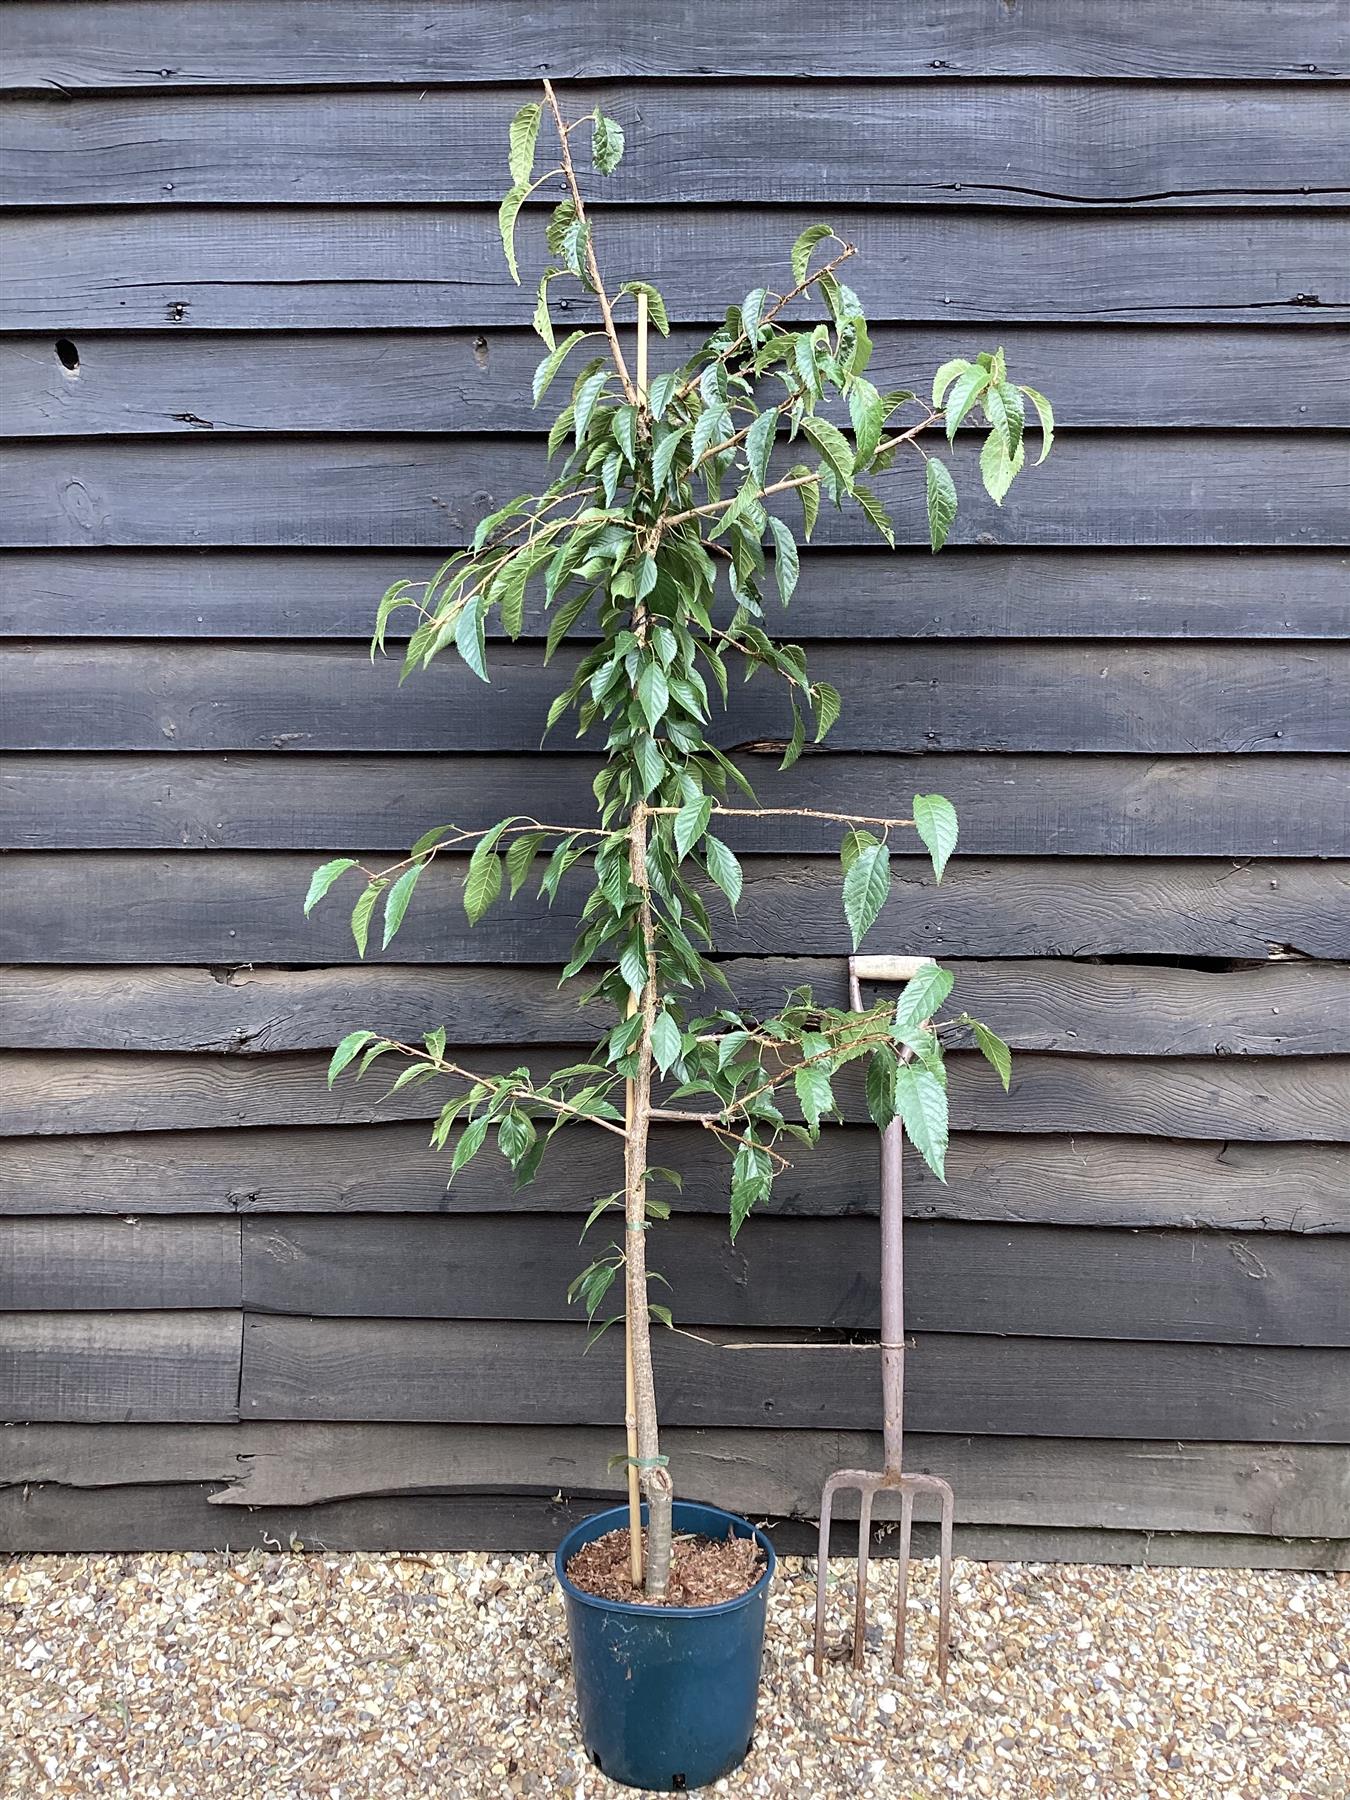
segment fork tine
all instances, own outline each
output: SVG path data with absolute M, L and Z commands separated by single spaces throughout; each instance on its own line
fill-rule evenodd
M 862 1669 L 865 1645 L 866 1604 L 873 1490 L 869 1484 L 860 1487 L 858 1552 L 852 1665 L 855 1670 Z
M 938 1673 L 944 1695 L 947 1687 L 952 1573 L 952 1544 L 954 1513 L 954 1495 L 950 1486 L 944 1482 L 939 1490 L 941 1497 L 941 1513 L 939 1571 Z
M 832 1479 L 827 1481 L 822 1492 L 818 1543 L 815 1628 L 813 1657 L 815 1673 L 819 1676 L 823 1670 L 826 1590 L 828 1567 L 828 1557 L 834 1484 Z
M 914 1501 L 912 1491 L 903 1488 L 901 1495 L 901 1511 L 896 1633 L 894 1659 L 894 1667 L 897 1674 L 903 1674 L 906 1644 L 906 1620 L 911 1534 Z

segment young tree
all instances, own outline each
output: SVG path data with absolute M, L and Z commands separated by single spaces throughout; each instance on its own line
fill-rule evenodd
M 423 588 L 400 580 L 379 603 L 372 656 L 398 614 L 415 614 L 403 672 L 419 671 L 450 646 L 485 683 L 487 625 L 518 639 L 532 581 L 550 614 L 544 661 L 584 622 L 587 645 L 548 713 L 549 730 L 574 713 L 577 733 L 604 745 L 592 819 L 560 825 L 520 813 L 482 830 L 435 826 L 393 867 L 368 871 L 351 923 L 362 956 L 377 908 L 388 946 L 420 881 L 439 856 L 471 847 L 462 901 L 476 923 L 508 888 L 513 899 L 544 857 L 540 891 L 551 901 L 574 870 L 590 877 L 566 980 L 585 971 L 617 1017 L 585 1061 L 550 1073 L 479 1074 L 448 1057 L 442 1029 L 414 1045 L 358 1030 L 337 1046 L 329 1078 L 393 1052 L 409 1060 L 389 1091 L 449 1075 L 458 1085 L 432 1131 L 438 1148 L 453 1140 L 451 1178 L 483 1148 L 490 1131 L 520 1183 L 531 1180 L 557 1131 L 580 1120 L 623 1141 L 623 1187 L 597 1201 L 590 1220 L 621 1207 L 624 1237 L 572 1284 L 592 1321 L 620 1275 L 630 1344 L 630 1461 L 649 1504 L 646 1595 L 664 1596 L 670 1559 L 672 1479 L 660 1446 L 649 1321 L 670 1316 L 649 1299 L 648 1227 L 670 1211 L 654 1185 L 680 1185 L 678 1173 L 648 1163 L 650 1125 L 671 1120 L 704 1130 L 728 1151 L 732 1237 L 786 1165 L 784 1140 L 812 1142 L 835 1107 L 833 1079 L 846 1064 L 865 1060 L 867 1107 L 880 1128 L 899 1115 L 914 1146 L 940 1177 L 948 1133 L 943 1036 L 967 1028 L 1007 1084 L 1010 1054 L 995 1034 L 965 1016 L 931 1025 L 953 986 L 950 971 L 931 969 L 891 1004 L 856 1013 L 819 1004 L 802 988 L 762 1019 L 706 998 L 727 983 L 714 960 L 713 889 L 734 911 L 743 901 L 742 869 L 724 834 L 742 820 L 794 815 L 842 826 L 842 905 L 856 947 L 884 908 L 894 834 L 916 831 L 939 879 L 957 841 L 956 812 L 943 796 L 916 794 L 909 816 L 889 818 L 760 805 L 743 771 L 715 743 L 710 722 L 715 696 L 725 706 L 733 671 L 781 681 L 791 724 L 783 768 L 827 734 L 841 712 L 838 691 L 810 675 L 802 648 L 770 634 L 767 589 L 786 607 L 799 577 L 797 538 L 773 505 L 800 505 L 807 540 L 822 504 L 856 507 L 892 546 L 892 521 L 870 482 L 909 456 L 922 468 L 931 548 L 941 548 L 958 508 L 950 470 L 920 442 L 932 428 L 984 422 L 981 478 L 1000 504 L 1025 460 L 1025 401 L 1032 402 L 1047 455 L 1054 423 L 1044 396 L 1009 380 L 1002 351 L 945 362 L 924 401 L 907 389 L 882 393 L 867 377 L 872 345 L 860 301 L 839 273 L 855 251 L 819 224 L 794 243 L 784 291 L 754 287 L 688 361 L 646 380 L 646 325 L 668 332 L 663 297 L 641 279 L 606 285 L 572 154 L 579 132 L 588 131 L 594 171 L 611 175 L 625 148 L 620 125 L 598 112 L 568 123 L 548 82 L 541 102 L 523 107 L 509 127 L 511 186 L 498 215 L 507 264 L 518 282 L 514 230 L 525 201 L 561 175 L 568 194 L 546 220 L 549 263 L 540 282 L 533 323 L 548 349 L 533 378 L 537 405 L 583 344 L 599 350 L 577 370 L 547 443 L 561 470 L 548 488 L 497 508 Z M 601 323 L 556 340 L 548 302 L 553 283 L 570 278 L 594 301 Z M 316 870 L 305 904 L 307 913 L 357 860 L 344 856 Z M 626 305 L 640 316 L 636 369 L 615 316 Z M 557 145 L 557 161 L 536 175 L 536 145 L 546 116 Z M 801 325 L 799 302 L 815 298 L 828 317 Z

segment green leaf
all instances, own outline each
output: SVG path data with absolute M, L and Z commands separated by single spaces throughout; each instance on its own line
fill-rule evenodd
M 939 459 L 930 456 L 926 465 L 926 497 L 931 546 L 934 554 L 943 547 L 957 512 L 957 496 L 955 486 L 949 471 Z
M 467 1125 L 457 1141 L 451 1162 L 451 1179 L 469 1162 L 482 1146 L 490 1123 L 490 1117 L 484 1114 Z
M 818 1130 L 821 1115 L 834 1109 L 834 1097 L 829 1073 L 822 1063 L 802 1064 L 794 1073 L 794 1086 L 799 1104 L 810 1128 L 814 1132 Z
M 890 1052 L 879 1048 L 870 1058 L 865 1079 L 865 1093 L 869 1112 L 878 1129 L 885 1131 L 895 1116 L 895 1078 L 896 1060 Z
M 678 857 L 682 860 L 704 834 L 711 816 L 713 803 L 709 797 L 700 795 L 690 800 L 682 806 L 674 821 L 674 839 Z
M 589 240 L 589 225 L 582 218 L 574 218 L 563 230 L 560 237 L 560 254 L 567 269 L 589 286 L 589 280 L 586 264 L 586 253 Z
M 417 882 L 426 864 L 416 863 L 402 874 L 388 890 L 385 900 L 382 948 L 387 948 L 400 926 Z
M 979 1021 L 971 1020 L 970 1024 L 978 1048 L 998 1074 L 1005 1091 L 1009 1090 L 1012 1065 L 1012 1053 L 1007 1043 L 989 1028 Z
M 500 204 L 498 212 L 498 224 L 507 266 L 514 282 L 519 286 L 520 280 L 514 240 L 516 219 L 528 191 L 527 185 L 518 182 L 506 194 Z
M 653 1024 L 651 1038 L 652 1053 L 663 1077 L 680 1057 L 682 1049 L 682 1036 L 676 1023 L 669 1013 L 663 1010 L 657 1016 Z
M 952 389 L 946 407 L 946 429 L 949 442 L 953 441 L 958 426 L 980 395 L 990 385 L 990 375 L 988 370 L 976 364 L 959 377 Z
M 366 1044 L 374 1041 L 376 1034 L 369 1030 L 359 1030 L 346 1035 L 334 1050 L 328 1069 L 328 1085 L 330 1090 L 337 1077 L 351 1062 Z
M 625 141 L 623 131 L 617 122 L 605 115 L 597 107 L 593 115 L 594 123 L 592 138 L 592 161 L 596 172 L 604 176 L 609 176 L 617 169 L 624 153 Z
M 817 682 L 812 691 L 813 702 L 817 721 L 815 742 L 820 744 L 839 718 L 841 711 L 841 699 L 838 691 L 831 683 Z
M 809 542 L 819 513 L 820 499 L 818 482 L 806 482 L 797 491 L 801 501 L 804 519 L 804 537 Z M 794 474 L 806 473 L 805 469 L 798 469 Z
M 588 335 L 585 330 L 577 329 L 540 361 L 534 373 L 532 388 L 534 406 L 539 404 L 568 354 L 575 345 Z
M 356 858 L 337 858 L 326 863 L 315 870 L 311 878 L 303 906 L 304 915 L 308 916 L 317 904 L 344 873 L 358 865 Z
M 666 307 L 662 296 L 656 288 L 648 283 L 640 281 L 627 281 L 621 285 L 620 292 L 636 296 L 645 295 L 647 301 L 648 317 L 650 324 L 664 337 L 668 337 L 670 328 Z
M 546 270 L 539 283 L 535 308 L 532 317 L 532 327 L 551 352 L 555 346 L 555 337 L 553 325 L 548 306 L 547 293 L 548 283 L 558 271 L 550 268 Z
M 848 401 L 856 448 L 855 469 L 863 469 L 869 464 L 880 442 L 884 418 L 884 413 L 881 395 L 872 383 L 862 378 L 855 378 L 849 390 Z
M 743 1143 L 739 1146 L 733 1159 L 730 1219 L 730 1234 L 733 1242 L 746 1218 L 754 1205 L 767 1198 L 772 1186 L 772 1165 L 766 1151 L 759 1145 Z
M 911 1062 L 900 1062 L 896 1066 L 895 1103 L 907 1136 L 939 1180 L 945 1181 L 944 1163 L 948 1140 L 948 1107 L 946 1090 L 942 1083 L 930 1070 Z
M 933 965 L 923 968 L 907 982 L 897 1002 L 894 1022 L 897 1030 L 908 1031 L 923 1025 L 934 1016 L 950 993 L 954 982 L 952 971 Z
M 760 413 L 751 426 L 745 441 L 745 451 L 747 466 L 761 489 L 766 484 L 768 464 L 775 440 L 778 422 L 778 413 L 773 409 L 767 409 Z
M 590 589 L 585 589 L 568 599 L 557 611 L 550 622 L 547 638 L 544 661 L 549 662 L 560 643 L 585 609 L 592 596 Z
M 536 855 L 544 839 L 544 834 L 539 832 L 527 832 L 514 837 L 505 854 L 505 867 L 508 880 L 510 897 L 514 898 L 528 878 Z
M 833 236 L 832 228 L 824 224 L 814 224 L 803 231 L 796 240 L 791 251 L 791 264 L 794 282 L 799 287 L 805 282 L 813 250 L 821 242 Z
M 653 733 L 668 710 L 669 692 L 666 676 L 659 663 L 653 659 L 645 663 L 637 685 L 638 700 L 649 727 Z
M 585 438 L 592 414 L 607 384 L 609 377 L 609 369 L 601 368 L 585 379 L 578 390 L 574 402 L 574 433 L 576 442 L 579 447 Z
M 842 872 L 846 876 L 865 849 L 878 845 L 881 841 L 871 832 L 851 826 L 844 834 L 841 843 L 840 855 Z
M 853 450 L 843 432 L 829 421 L 822 418 L 808 417 L 802 421 L 802 429 L 808 440 L 813 443 L 845 487 L 851 486 L 854 469 Z
M 991 430 L 986 438 L 981 452 L 980 465 L 982 481 L 991 498 L 1000 506 L 1024 460 L 1025 454 L 1020 441 L 1016 456 L 1009 457 L 1003 435 L 996 430 Z
M 530 569 L 526 555 L 518 554 L 505 563 L 493 581 L 489 600 L 499 605 L 502 627 L 513 641 L 519 639 L 524 623 L 524 597 Z
M 455 642 L 457 650 L 468 667 L 484 682 L 488 681 L 485 659 L 484 599 L 479 599 L 465 604 L 458 616 L 455 628 Z
M 646 987 L 648 973 L 640 942 L 636 939 L 630 939 L 624 946 L 619 959 L 620 971 L 631 993 L 639 998 Z
M 466 914 L 471 924 L 475 924 L 483 917 L 500 894 L 503 878 L 502 860 L 496 852 L 495 845 L 499 830 L 487 834 L 475 847 L 464 882 L 463 899 Z
M 659 749 L 652 738 L 640 733 L 634 744 L 634 756 L 643 785 L 643 799 L 648 798 L 660 785 L 666 773 L 666 764 Z
M 894 527 L 889 515 L 876 495 L 860 483 L 855 483 L 853 489 L 854 497 L 871 524 L 885 540 L 891 548 L 895 547 Z
M 930 854 L 936 880 L 940 881 L 949 858 L 956 846 L 958 835 L 958 824 L 956 811 L 949 800 L 938 794 L 925 795 L 915 794 L 913 801 L 914 824 L 919 836 Z
M 757 347 L 760 325 L 768 298 L 767 291 L 763 288 L 756 288 L 747 294 L 740 307 L 742 330 L 748 339 L 752 348 Z
M 954 358 L 944 363 L 935 374 L 932 389 L 932 404 L 934 408 L 942 407 L 946 390 L 956 378 L 972 367 L 968 358 Z
M 626 404 L 616 409 L 611 422 L 611 434 L 618 445 L 630 467 L 636 467 L 637 415 L 634 407 Z
M 734 912 L 738 906 L 743 886 L 743 874 L 738 860 L 730 848 L 712 834 L 708 834 L 703 842 L 708 874 L 727 898 Z
M 800 564 L 798 548 L 790 530 L 782 520 L 771 514 L 768 517 L 768 527 L 775 546 L 774 573 L 781 601 L 784 606 L 789 603 L 798 581 Z
M 513 183 L 517 185 L 528 184 L 532 176 L 536 145 L 542 113 L 542 106 L 536 102 L 522 106 L 513 119 L 509 131 L 509 166 Z
M 794 765 L 801 755 L 805 745 L 805 727 L 801 712 L 794 697 L 791 703 L 791 709 L 793 722 L 791 734 L 786 747 L 783 758 L 779 765 L 780 772 Z
M 843 908 L 852 933 L 853 947 L 855 951 L 882 910 L 890 889 L 889 853 L 884 845 L 872 844 L 861 850 L 846 874 L 843 886 Z
M 1042 450 L 1036 464 L 1042 463 L 1050 453 L 1054 440 L 1054 416 L 1051 404 L 1045 396 L 1029 386 L 1022 385 L 1020 391 L 1032 401 L 1037 413 L 1043 437 Z
M 1021 441 L 1024 423 L 1024 408 L 1020 391 L 1005 382 L 986 390 L 983 403 L 986 416 L 991 426 L 999 433 L 1010 457 L 1016 455 Z
M 502 1119 L 498 1132 L 498 1144 L 504 1156 L 514 1167 L 534 1143 L 537 1135 L 535 1126 L 529 1115 L 514 1106 Z
M 362 894 L 357 901 L 351 916 L 351 929 L 360 957 L 365 958 L 370 922 L 376 905 L 384 889 L 382 883 L 372 883 Z
M 664 489 L 673 463 L 680 446 L 687 434 L 683 429 L 670 432 L 657 443 L 653 451 L 653 482 L 658 492 Z
M 695 425 L 691 447 L 693 462 L 698 463 L 712 447 L 725 441 L 732 433 L 731 418 L 725 407 L 714 405 L 706 408 Z

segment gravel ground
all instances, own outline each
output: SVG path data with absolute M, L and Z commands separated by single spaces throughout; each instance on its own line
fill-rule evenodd
M 156 1555 L 17 1558 L 0 1567 L 0 1792 L 7 1796 L 134 1795 L 137 1800 L 361 1800 L 434 1795 L 437 1800 L 523 1795 L 608 1800 L 627 1793 L 589 1770 L 576 1746 L 562 1611 L 545 1558 L 481 1555 Z M 1350 1585 L 1345 1576 L 957 1563 L 952 1689 L 944 1705 L 931 1672 L 936 1565 L 918 1564 L 912 1588 L 912 1670 L 900 1687 L 890 1673 L 886 1567 L 872 1586 L 873 1645 L 863 1674 L 833 1663 L 818 1682 L 809 1665 L 813 1564 L 786 1558 L 771 1601 L 758 1746 L 744 1768 L 711 1792 L 785 1800 L 1072 1797 L 1163 1800 L 1343 1800 L 1350 1791 Z M 833 1568 L 835 1621 L 841 1635 L 852 1583 L 851 1560 Z

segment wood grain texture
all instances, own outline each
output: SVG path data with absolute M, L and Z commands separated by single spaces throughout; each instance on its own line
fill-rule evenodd
M 75 342 L 78 370 L 66 370 L 50 337 L 0 337 L 0 433 L 15 437 L 269 433 L 539 432 L 540 415 L 531 403 L 531 380 L 543 349 L 533 332 L 520 329 L 399 332 L 373 328 L 354 335 L 335 332 L 239 333 L 202 338 L 161 333 L 82 332 Z M 1345 327 L 1319 327 L 1311 320 L 1295 333 L 1272 325 L 1182 326 L 1161 325 L 1011 326 L 999 334 L 1016 377 L 1052 394 L 1056 411 L 1076 427 L 1340 428 L 1350 403 Z M 869 374 L 882 390 L 908 385 L 922 390 L 949 353 L 956 326 L 882 326 L 876 330 Z M 663 360 L 682 360 L 702 342 L 704 333 L 678 327 L 661 353 Z M 389 582 L 372 577 L 371 591 L 380 593 Z
M 241 1315 L 234 1311 L 119 1312 L 68 1312 L 8 1313 L 0 1316 L 0 1418 L 13 1421 L 107 1422 L 120 1423 L 157 1420 L 226 1421 L 237 1417 Z
M 437 548 L 466 542 L 483 513 L 538 485 L 544 470 L 541 444 L 526 438 L 222 439 L 201 433 L 188 440 L 54 440 L 30 443 L 0 471 L 0 543 L 13 548 L 78 548 L 197 545 Z M 1050 546 L 1344 547 L 1345 438 L 1337 433 L 1186 435 L 1142 431 L 1062 435 L 1049 463 L 1026 472 L 1006 506 L 996 507 L 981 488 L 975 434 L 964 435 L 949 456 L 962 500 L 951 538 L 954 544 Z M 920 482 L 907 463 L 879 486 L 903 544 L 927 543 Z M 823 508 L 816 538 L 824 545 L 875 547 L 879 539 L 858 508 L 849 501 L 842 512 Z
M 976 1435 L 1194 1438 L 1203 1441 L 1350 1442 L 1350 1354 L 1339 1350 L 919 1335 L 907 1360 L 907 1423 L 911 1429 Z M 595 1424 L 621 1417 L 622 1349 L 608 1332 L 584 1358 L 585 1325 L 298 1319 L 250 1315 L 245 1321 L 241 1414 L 244 1418 Z M 787 1351 L 766 1332 L 758 1348 L 736 1352 L 664 1332 L 655 1343 L 658 1387 L 667 1424 L 873 1429 L 877 1404 L 875 1350 L 831 1345 Z
M 0 978 L 0 1048 L 58 1050 L 205 1051 L 253 1056 L 332 1047 L 359 1017 L 370 1028 L 409 1042 L 438 1024 L 455 1040 L 510 1045 L 567 1043 L 601 1022 L 578 1010 L 582 982 L 558 989 L 555 969 L 459 967 L 419 969 L 393 964 L 348 969 L 6 968 Z M 1261 967 L 1206 972 L 1146 965 L 1005 960 L 952 963 L 957 983 L 949 1010 L 965 1008 L 997 1030 L 1014 1048 L 1133 1055 L 1316 1055 L 1350 1052 L 1350 970 L 1343 965 L 1275 961 Z M 731 958 L 720 965 L 740 1004 L 762 1015 L 780 1006 L 788 990 L 806 984 L 823 1004 L 846 1005 L 846 981 L 841 958 Z
M 925 862 L 893 858 L 892 894 L 878 925 L 876 942 L 900 942 L 937 957 L 1164 956 L 1267 960 L 1274 948 L 1314 959 L 1350 960 L 1350 865 L 1304 861 L 1108 860 L 956 857 L 938 888 Z M 300 905 L 316 860 L 312 854 L 13 853 L 0 861 L 0 961 L 38 965 L 134 963 L 338 965 L 358 962 L 340 890 L 306 921 Z M 464 864 L 446 863 L 441 881 L 421 891 L 396 940 L 397 960 L 405 964 L 561 964 L 576 928 L 577 889 L 565 884 L 550 911 L 525 899 L 472 929 L 459 903 Z M 718 919 L 723 955 L 848 955 L 849 941 L 838 899 L 838 862 L 760 858 L 745 860 L 745 904 L 736 918 Z
M 493 706 L 482 705 L 483 685 L 459 658 L 448 654 L 402 688 L 398 658 L 372 660 L 359 645 L 104 644 L 58 639 L 0 647 L 0 677 L 6 696 L 0 743 L 7 750 L 52 751 L 495 751 L 554 756 L 574 748 L 575 733 L 564 725 L 544 739 L 550 704 L 579 661 L 579 651 L 561 652 L 548 666 L 534 646 L 499 646 L 487 666 L 501 697 Z M 812 678 L 830 680 L 849 700 L 829 739 L 829 752 L 1016 751 L 1179 753 L 1350 751 L 1350 646 L 1089 645 L 1005 644 L 855 643 L 819 649 L 810 662 Z M 713 705 L 709 734 L 725 749 L 786 744 L 792 717 L 781 682 L 734 686 L 728 711 Z M 484 824 L 519 805 L 521 769 L 501 771 Z M 819 784 L 830 760 L 812 755 L 788 791 Z M 594 817 L 594 802 L 573 804 L 577 824 Z M 893 789 L 907 772 L 894 769 L 877 785 Z
M 496 1159 L 473 1162 L 447 1193 L 447 1159 L 430 1149 L 425 1124 L 391 1123 L 370 1126 L 245 1128 L 0 1138 L 0 1214 L 43 1215 L 258 1213 L 455 1213 L 462 1210 L 563 1211 L 584 1219 L 596 1195 L 614 1186 L 616 1162 L 597 1135 L 577 1135 L 543 1181 L 515 1192 L 506 1166 Z M 1342 1145 L 1160 1140 L 1112 1135 L 1055 1136 L 985 1132 L 953 1135 L 947 1159 L 948 1184 L 939 1184 L 913 1155 L 906 1158 L 906 1209 L 911 1220 L 943 1219 L 1116 1228 L 1350 1233 L 1350 1152 Z M 878 1206 L 877 1142 L 870 1128 L 829 1128 L 814 1151 L 779 1177 L 766 1217 L 874 1216 Z M 725 1161 L 699 1143 L 684 1147 L 676 1128 L 659 1128 L 654 1151 L 665 1162 L 681 1154 L 687 1180 L 680 1211 L 726 1218 Z
M 9 1218 L 0 1225 L 0 1310 L 31 1312 L 162 1310 L 238 1308 L 242 1302 L 241 1221 L 224 1217 L 142 1218 L 132 1215 L 119 1218 Z
M 1268 79 L 1288 83 L 1346 73 L 1345 25 L 1334 0 L 1282 0 L 1255 10 L 1200 0 L 1180 13 L 1162 0 L 1138 0 L 1127 15 L 1106 14 L 1090 0 L 1024 0 L 1014 9 L 956 0 L 934 11 L 865 0 L 841 20 L 813 14 L 789 0 L 766 0 L 729 19 L 715 18 L 696 0 L 682 0 L 663 11 L 661 34 L 622 0 L 602 0 L 574 13 L 561 33 L 548 10 L 504 9 L 485 0 L 459 5 L 451 15 L 433 0 L 372 7 L 357 0 L 249 0 L 234 14 L 208 3 L 164 5 L 154 0 L 105 0 L 87 20 L 56 0 L 11 0 L 5 84 L 18 90 L 189 88 L 229 85 L 360 84 L 375 67 L 389 83 L 486 83 L 546 69 L 556 81 L 604 76 L 801 77 L 829 69 L 845 75 L 947 80 L 954 76 L 1102 76 L 1114 79 Z
M 936 559 L 926 550 L 806 551 L 790 618 L 799 640 L 849 638 L 1334 639 L 1350 639 L 1350 558 L 1337 551 L 1021 550 L 1016 554 L 954 545 Z M 0 637 L 368 639 L 378 598 L 396 578 L 427 580 L 440 560 L 429 553 L 405 551 L 219 551 L 165 548 L 160 550 L 0 551 L 0 575 L 7 601 L 0 613 Z M 531 595 L 526 635 L 539 637 L 544 617 Z
M 1350 1239 L 1263 1234 L 1257 1242 L 1242 1236 L 910 1221 L 905 1244 L 906 1328 L 921 1332 L 1251 1344 L 1350 1346 Z M 566 1301 L 566 1281 L 605 1249 L 606 1222 L 578 1249 L 575 1217 L 540 1214 L 525 1219 L 461 1213 L 452 1218 L 251 1218 L 243 1221 L 243 1303 L 249 1311 L 284 1314 L 396 1318 L 569 1320 L 583 1315 Z M 732 1243 L 724 1220 L 682 1218 L 652 1238 L 651 1263 L 671 1286 L 666 1298 L 681 1327 L 775 1327 L 880 1330 L 879 1237 L 873 1220 L 757 1220 Z M 91 1263 L 100 1258 L 104 1221 L 42 1221 L 61 1247 L 87 1238 Z M 25 1220 L 0 1228 L 0 1246 L 13 1234 L 20 1292 L 27 1257 L 43 1255 L 37 1228 Z M 188 1231 L 215 1223 L 192 1220 Z
M 2 329 L 66 333 L 94 328 L 192 330 L 473 327 L 528 324 L 545 255 L 541 232 L 522 239 L 522 286 L 513 285 L 505 268 L 492 208 L 298 207 L 80 211 L 10 215 L 0 236 L 11 275 L 0 316 Z M 853 281 L 870 319 L 1056 323 L 1093 320 L 1251 323 L 1254 308 L 1273 320 L 1335 322 L 1350 310 L 1350 228 L 1336 211 L 1275 212 L 1255 224 L 1238 212 L 1130 212 L 1105 226 L 1099 212 L 869 209 L 833 207 L 835 231 L 861 249 Z M 786 268 L 788 248 L 819 209 L 600 208 L 593 214 L 604 267 L 637 273 L 661 289 L 673 320 L 702 323 L 742 295 L 753 272 L 770 281 Z M 566 316 L 589 322 L 592 309 L 578 297 Z
M 899 107 L 890 82 L 833 80 L 821 73 L 803 107 L 799 82 L 709 87 L 707 80 L 588 86 L 582 111 L 597 105 L 623 125 L 628 141 L 621 167 L 600 187 L 609 204 L 736 204 L 752 189 L 759 204 L 1049 206 L 1081 205 L 1290 207 L 1344 203 L 1350 192 L 1344 155 L 1342 95 L 1334 83 L 1289 86 L 928 83 L 910 89 Z M 0 124 L 0 203 L 25 206 L 360 203 L 496 203 L 509 184 L 505 152 L 506 124 L 539 88 L 526 85 L 468 90 L 352 89 L 317 98 L 311 93 L 76 95 L 63 107 L 42 99 L 11 101 Z M 541 188 L 540 205 L 566 192 L 560 176 Z M 535 166 L 543 177 L 557 154 L 545 140 Z
M 78 1490 L 142 1484 L 149 1467 L 162 1483 L 222 1483 L 209 1501 L 229 1513 L 245 1507 L 304 1507 L 360 1497 L 520 1490 L 604 1494 L 613 1488 L 611 1429 L 247 1422 L 236 1425 L 29 1425 L 0 1432 L 0 1485 L 53 1483 Z M 966 1437 L 912 1433 L 905 1440 L 910 1467 L 945 1474 L 957 1489 L 959 1522 L 1315 1537 L 1350 1536 L 1350 1464 L 1339 1447 Z M 676 1429 L 662 1439 L 690 1492 L 718 1492 L 724 1504 L 751 1516 L 814 1517 L 825 1475 L 838 1466 L 880 1466 L 879 1432 Z M 897 1497 L 880 1493 L 875 1514 L 895 1516 Z M 849 1517 L 848 1496 L 841 1496 L 840 1518 Z M 928 1517 L 927 1497 L 920 1497 L 918 1516 Z
M 269 1551 L 278 1541 L 331 1551 L 353 1550 L 407 1553 L 436 1549 L 551 1552 L 568 1530 L 596 1510 L 594 1499 L 558 1501 L 543 1495 L 366 1498 L 309 1508 L 222 1509 L 209 1504 L 215 1496 L 207 1484 L 145 1484 L 94 1492 L 46 1484 L 0 1489 L 0 1542 L 16 1553 L 170 1550 Z M 956 1526 L 956 1554 L 978 1560 L 1127 1564 L 1164 1566 L 1333 1570 L 1350 1566 L 1350 1553 L 1343 1540 L 1000 1526 Z M 811 1555 L 816 1528 L 802 1522 L 768 1523 L 780 1554 Z M 936 1527 L 919 1522 L 913 1532 L 914 1555 L 936 1554 Z M 850 1528 L 842 1523 L 833 1539 L 835 1555 L 853 1555 Z M 875 1555 L 892 1555 L 896 1533 L 879 1538 Z

